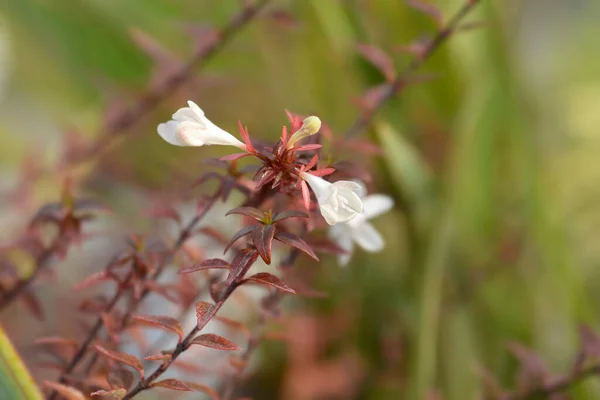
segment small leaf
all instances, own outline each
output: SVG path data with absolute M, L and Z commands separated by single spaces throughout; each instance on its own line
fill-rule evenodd
M 95 392 L 91 393 L 91 396 L 102 396 L 111 397 L 117 399 L 122 399 L 127 394 L 127 390 L 124 388 L 117 388 L 119 389 L 108 390 L 110 391 L 103 390 L 99 390 Z
M 306 144 L 304 145 L 294 146 L 292 149 L 296 151 L 309 151 L 318 149 L 322 147 L 322 145 L 320 144 Z
M 181 225 L 182 220 L 180 215 L 174 208 L 166 206 L 161 207 L 156 207 L 151 209 L 147 211 L 147 215 L 154 217 L 159 218 L 171 219 L 179 225 Z
M 105 356 L 115 361 L 128 365 L 137 370 L 140 375 L 140 379 L 144 379 L 144 369 L 142 364 L 140 360 L 136 357 L 130 354 L 120 352 L 116 351 L 112 351 L 104 348 L 98 345 L 95 345 L 95 349 L 100 353 Z
M 314 259 L 318 261 L 319 259 L 307 243 L 299 237 L 293 234 L 286 232 L 278 231 L 273 238 L 281 242 L 297 249 L 305 253 Z
M 248 152 L 252 153 L 256 153 L 256 150 L 251 142 L 247 128 L 244 128 L 239 120 L 238 121 L 238 126 L 240 133 L 241 136 L 245 144 L 248 151 Z
M 274 236 L 275 230 L 275 225 L 261 225 L 252 231 L 251 236 L 252 241 L 263 261 L 267 264 L 271 264 L 271 251 L 272 241 Z
M 117 367 L 119 368 L 114 368 L 109 371 L 106 378 L 108 382 L 112 387 L 119 386 L 123 387 L 128 390 L 132 385 L 134 380 L 134 374 L 130 371 L 122 367 Z
M 70 386 L 69 386 L 55 382 L 48 381 L 44 381 L 45 385 L 59 393 L 60 395 L 68 400 L 85 400 L 86 398 L 84 394 L 78 390 Z
M 242 237 L 247 235 L 251 233 L 252 231 L 258 227 L 258 226 L 254 225 L 250 225 L 243 228 L 236 233 L 232 238 L 225 248 L 225 249 L 223 253 L 224 255 L 234 243 Z
M 394 81 L 396 74 L 394 64 L 390 56 L 381 49 L 377 47 L 369 45 L 363 44 L 358 44 L 357 47 L 362 56 L 374 66 L 385 78 L 389 82 Z
M 192 340 L 191 344 L 195 344 L 219 350 L 232 351 L 241 350 L 240 346 L 228 340 L 221 336 L 214 334 L 204 334 L 198 336 Z
M 337 170 L 334 168 L 328 167 L 326 168 L 325 168 L 314 170 L 310 172 L 312 175 L 322 177 L 333 173 Z
M 191 382 L 185 382 L 186 384 L 197 391 L 201 392 L 210 396 L 212 400 L 219 400 L 220 398 L 218 393 L 213 389 L 205 385 Z
M 179 338 L 180 343 L 183 339 L 183 332 L 182 328 L 177 320 L 173 318 L 165 316 L 141 315 L 135 315 L 131 318 L 135 321 L 147 324 L 153 326 L 162 328 L 168 330 L 177 334 Z
M 431 5 L 419 0 L 406 0 L 407 5 L 408 5 L 428 15 L 434 19 L 438 27 L 443 27 L 443 18 L 441 13 L 435 6 Z
M 182 391 L 193 392 L 196 391 L 190 387 L 185 383 L 177 379 L 166 379 L 161 381 L 153 383 L 150 387 L 160 387 L 178 391 Z
M 163 354 L 151 356 L 144 357 L 144 360 L 149 361 L 169 361 L 172 357 L 172 355 L 167 353 L 168 354 Z
M 290 210 L 278 214 L 273 218 L 273 222 L 276 222 L 284 220 L 290 218 L 307 218 L 310 216 L 306 213 L 301 211 L 294 210 Z
M 295 294 L 296 292 L 277 277 L 275 275 L 268 273 L 258 273 L 243 280 L 242 283 L 256 283 L 271 286 L 288 293 Z
M 252 155 L 251 153 L 234 153 L 236 154 L 232 154 L 224 156 L 219 158 L 219 160 L 224 161 L 234 161 L 239 159 L 245 157 Z
M 230 285 L 246 272 L 245 271 L 256 261 L 258 256 L 258 252 L 253 249 L 243 249 L 237 253 L 236 257 L 232 261 L 230 271 L 225 283 L 226 287 Z
M 227 261 L 217 258 L 209 259 L 205 260 L 200 263 L 192 265 L 193 266 L 183 268 L 178 271 L 178 274 L 185 274 L 201 270 L 218 269 L 228 269 L 230 265 Z
M 262 221 L 264 217 L 264 213 L 261 211 L 255 208 L 249 207 L 238 207 L 233 209 L 226 213 L 226 216 L 233 214 L 239 214 L 254 218 L 258 221 Z
M 74 286 L 74 290 L 80 290 L 89 288 L 97 285 L 104 282 L 114 280 L 114 276 L 106 270 L 104 270 L 95 273 L 89 276 Z
M 199 329 L 202 329 L 208 322 L 213 315 L 215 306 L 207 302 L 199 301 L 196 305 L 197 325 Z
M 78 344 L 76 340 L 55 336 L 53 337 L 43 337 L 35 339 L 34 342 L 36 344 L 40 344 L 44 345 L 48 344 L 53 345 L 61 345 L 70 347 L 77 350 Z

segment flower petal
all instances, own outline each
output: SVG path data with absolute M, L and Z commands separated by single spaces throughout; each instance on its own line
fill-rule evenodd
M 184 107 L 179 109 L 172 115 L 172 119 L 178 122 L 192 121 L 196 121 L 199 122 L 197 118 L 195 113 L 188 107 Z
M 187 102 L 189 107 L 194 114 L 196 118 L 194 119 L 200 120 L 205 117 L 205 114 L 203 110 L 194 102 L 190 100 L 188 101 Z
M 351 229 L 345 224 L 338 224 L 331 227 L 328 235 L 331 239 L 337 243 L 340 248 L 347 252 L 338 256 L 338 263 L 342 266 L 346 266 L 352 257 L 354 246 Z
M 368 219 L 373 218 L 390 210 L 394 205 L 393 199 L 389 196 L 382 194 L 373 194 L 367 196 L 362 199 L 363 207 L 363 215 Z
M 352 230 L 353 239 L 357 242 L 358 245 L 366 251 L 371 252 L 377 252 L 383 249 L 385 244 L 383 239 L 377 230 L 369 223 L 365 222 Z
M 182 146 L 186 146 L 186 144 L 179 139 L 177 135 L 177 130 L 179 123 L 171 120 L 165 123 L 160 123 L 157 128 L 158 133 L 164 140 L 173 145 Z

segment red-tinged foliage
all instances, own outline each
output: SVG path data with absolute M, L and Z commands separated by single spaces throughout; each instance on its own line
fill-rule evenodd
M 337 170 L 335 168 L 327 167 L 329 168 L 324 168 L 316 170 L 311 171 L 310 174 L 316 176 L 322 177 L 333 173 Z
M 386 98 L 389 95 L 391 88 L 390 84 L 384 83 L 369 88 L 358 98 L 351 99 L 356 103 L 364 115 L 367 115 L 378 108 L 379 106 Z
M 256 153 L 256 150 L 251 142 L 247 127 L 243 127 L 240 121 L 238 121 L 238 127 L 243 141 L 246 146 L 247 151 L 250 153 Z
M 191 341 L 190 345 L 198 345 L 218 350 L 229 351 L 235 351 L 243 349 L 238 345 L 221 336 L 214 334 L 203 334 L 196 337 Z
M 299 130 L 302 125 L 302 119 L 299 115 L 295 115 L 290 112 L 287 110 L 285 110 L 286 114 L 287 115 L 291 125 L 290 134 L 290 136 L 294 134 L 297 130 Z
M 116 351 L 109 350 L 99 345 L 94 345 L 97 352 L 106 357 L 117 362 L 125 364 L 137 370 L 142 380 L 144 377 L 144 370 L 143 365 L 139 359 L 133 355 Z
M 188 267 L 182 268 L 178 270 L 178 274 L 186 274 L 202 270 L 219 269 L 229 269 L 230 265 L 227 261 L 217 258 L 212 259 L 208 259 L 202 262 Z
M 166 379 L 158 382 L 153 383 L 150 387 L 159 387 L 177 391 L 195 392 L 196 391 L 182 381 L 175 379 Z
M 127 394 L 127 390 L 124 388 L 116 388 L 118 389 L 106 390 L 99 390 L 90 394 L 92 396 L 102 396 L 109 397 L 117 399 L 122 399 Z
M 276 214 L 273 218 L 272 221 L 274 223 L 285 220 L 291 218 L 309 218 L 308 214 L 304 212 L 296 210 L 290 210 L 280 213 Z
M 288 286 L 276 276 L 272 274 L 262 272 L 264 273 L 258 273 L 247 278 L 242 281 L 241 284 L 250 283 L 255 283 L 263 285 L 267 285 L 288 293 L 294 294 L 297 293 L 293 289 Z
M 74 288 L 76 290 L 81 290 L 90 288 L 105 282 L 111 281 L 115 281 L 116 277 L 108 270 L 102 270 L 91 275 L 75 285 Z
M 80 391 L 76 388 L 59 383 L 48 381 L 44 381 L 44 384 L 57 392 L 67 400 L 85 400 L 86 396 Z
M 229 363 L 232 367 L 236 369 L 238 373 L 242 372 L 247 366 L 248 365 L 248 361 L 243 358 L 239 357 L 235 357 L 233 356 L 228 358 Z
M 247 226 L 241 229 L 235 234 L 227 245 L 224 250 L 224 255 L 235 242 L 241 238 L 252 233 L 257 226 L 253 225 L 249 226 Z
M 185 382 L 188 386 L 194 389 L 199 392 L 201 392 L 207 395 L 213 400 L 219 400 L 220 398 L 219 394 L 215 390 L 208 386 L 196 383 L 190 382 Z
M 319 262 L 319 260 L 315 253 L 305 241 L 299 237 L 293 234 L 287 232 L 279 231 L 274 234 L 274 239 L 279 241 L 287 245 L 295 248 L 303 252 L 309 256 Z
M 260 222 L 265 218 L 265 213 L 255 208 L 249 207 L 238 207 L 229 211 L 225 214 L 226 216 L 234 214 L 244 215 L 255 219 Z
M 258 252 L 253 249 L 244 249 L 239 251 L 236 256 L 231 263 L 231 267 L 225 285 L 228 286 L 235 282 L 238 278 L 242 276 L 251 265 L 255 262 L 258 257 Z
M 163 354 L 157 355 L 144 357 L 144 360 L 151 361 L 167 361 L 171 360 L 172 356 L 171 354 L 165 353 L 167 354 Z
M 236 154 L 232 154 L 224 156 L 219 158 L 219 160 L 226 161 L 235 161 L 242 158 L 253 155 L 250 153 L 234 153 Z
M 271 264 L 271 253 L 272 241 L 274 236 L 275 230 L 275 225 L 258 225 L 251 233 L 251 239 L 257 251 L 263 260 L 267 264 Z
M 443 17 L 440 11 L 436 7 L 431 4 L 418 0 L 405 0 L 408 5 L 424 13 L 433 18 L 439 28 L 443 27 Z
M 364 44 L 358 44 L 357 46 L 358 50 L 363 57 L 368 61 L 385 77 L 386 81 L 390 82 L 394 81 L 396 74 L 393 60 L 391 58 L 388 54 L 381 49 L 375 46 Z
M 215 306 L 216 305 L 201 301 L 196 304 L 196 308 L 197 324 L 198 329 L 202 329 L 208 322 L 212 317 L 214 313 Z
M 78 344 L 74 339 L 70 339 L 56 336 L 50 337 L 43 337 L 35 339 L 34 342 L 35 344 L 46 345 L 55 345 L 66 346 L 72 348 L 77 348 Z
M 132 315 L 133 322 L 134 321 L 170 331 L 178 335 L 179 339 L 180 343 L 183 339 L 184 334 L 181 326 L 177 320 L 171 317 L 165 316 L 143 315 Z
M 297 152 L 302 151 L 311 151 L 316 150 L 322 148 L 322 145 L 320 144 L 304 144 L 306 145 L 301 145 L 292 147 L 292 150 Z
M 36 319 L 40 320 L 44 320 L 44 312 L 40 302 L 37 297 L 37 296 L 28 291 L 21 294 L 20 300 L 22 301 L 26 308 Z

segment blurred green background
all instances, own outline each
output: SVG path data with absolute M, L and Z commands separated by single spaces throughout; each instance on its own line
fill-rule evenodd
M 319 264 L 319 289 L 329 293 L 328 299 L 294 301 L 290 308 L 299 335 L 320 338 L 303 343 L 314 351 L 314 360 L 300 360 L 282 344 L 267 344 L 245 392 L 257 399 L 420 399 L 434 392 L 449 400 L 479 399 L 483 392 L 482 367 L 491 372 L 503 386 L 513 387 L 518 363 L 507 347 L 516 341 L 534 350 L 554 373 L 567 372 L 578 348 L 578 325 L 583 322 L 600 329 L 600 248 L 596 242 L 600 237 L 600 51 L 600 2 L 591 0 L 484 1 L 467 19 L 484 23 L 482 28 L 456 33 L 420 71 L 436 78 L 408 88 L 385 107 L 364 137 L 382 145 L 384 155 L 367 160 L 359 153 L 329 149 L 332 159 L 352 159 L 373 169 L 374 190 L 395 196 L 397 206 L 390 216 L 374 221 L 388 242 L 385 251 L 375 256 L 358 251 L 349 267 L 340 270 L 332 257 Z M 252 22 L 182 88 L 122 136 L 99 160 L 79 173 L 86 178 L 79 191 L 111 205 L 115 215 L 106 229 L 110 234 L 153 226 L 138 212 L 152 196 L 182 188 L 201 173 L 203 157 L 223 154 L 219 148 L 184 149 L 167 146 L 156 133 L 156 126 L 190 98 L 200 105 L 212 121 L 233 133 L 238 119 L 248 126 L 252 136 L 275 141 L 286 121 L 284 110 L 320 116 L 340 136 L 360 114 L 352 100 L 384 78 L 356 51 L 356 43 L 372 44 L 390 52 L 400 70 L 412 57 L 394 50 L 436 30 L 434 21 L 399 0 L 273 0 L 262 17 Z M 107 108 L 130 105 L 153 78 L 155 64 L 132 38 L 145 34 L 165 50 L 159 52 L 174 65 L 189 58 L 195 42 L 189 31 L 201 31 L 206 25 L 221 26 L 241 7 L 237 0 L 0 0 L 0 238 L 4 244 L 19 235 L 37 206 L 57 199 L 62 175 L 54 169 L 62 153 L 65 132 L 88 140 L 103 127 Z M 88 271 L 78 253 L 60 267 L 59 282 L 38 291 L 47 302 L 47 320 L 40 324 L 14 310 L 1 317 L 36 377 L 51 375 L 37 367 L 32 338 L 66 329 L 54 309 L 68 302 L 63 292 Z M 600 399 L 600 384 L 594 377 L 569 392 L 573 399 Z M 24 162 L 37 172 L 24 199 L 15 202 L 11 194 L 20 186 Z M 463 4 L 460 0 L 432 0 L 448 18 Z M 298 381 L 309 388 L 305 393 L 294 388 Z M 331 376 L 331 382 L 322 382 L 315 375 Z

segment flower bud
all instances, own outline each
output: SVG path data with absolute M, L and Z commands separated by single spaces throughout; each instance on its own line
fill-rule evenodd
M 321 120 L 315 116 L 311 116 L 304 119 L 303 124 L 290 138 L 287 144 L 288 149 L 293 147 L 295 143 L 304 138 L 312 135 L 317 133 L 320 129 L 321 125 Z

